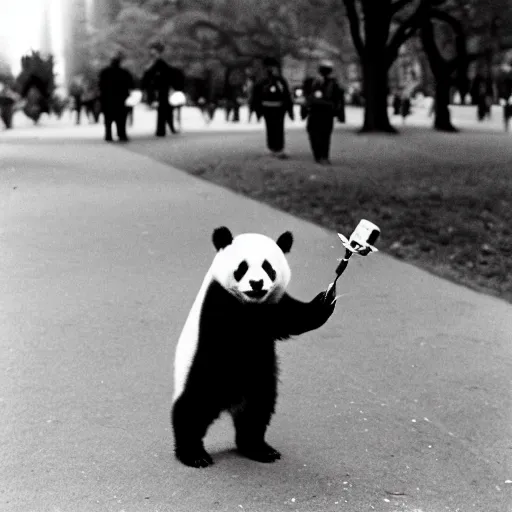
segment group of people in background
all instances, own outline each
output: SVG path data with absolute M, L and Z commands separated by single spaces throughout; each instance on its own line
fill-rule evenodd
M 0 120 L 7 130 L 12 127 L 13 116 L 17 110 L 21 110 L 36 123 L 42 113 L 53 113 L 59 118 L 70 104 L 79 125 L 84 111 L 86 118 L 97 123 L 103 113 L 106 141 L 113 141 L 112 125 L 116 124 L 118 140 L 128 142 L 127 124 L 133 125 L 134 107 L 142 98 L 157 111 L 155 136 L 164 137 L 168 129 L 172 134 L 179 131 L 181 106 L 185 104 L 185 95 L 178 106 L 172 100 L 175 91 L 185 91 L 185 78 L 181 70 L 170 66 L 163 57 L 164 47 L 161 43 L 154 43 L 148 47 L 149 63 L 140 81 L 122 66 L 124 57 L 120 52 L 112 58 L 110 64 L 95 76 L 77 76 L 72 79 L 67 96 L 55 88 L 52 98 L 47 90 L 30 74 L 24 84 L 0 78 Z M 306 125 L 313 156 L 318 163 L 329 164 L 330 142 L 335 121 L 345 122 L 345 91 L 336 82 L 332 61 L 321 61 L 316 77 L 306 79 L 300 88 L 302 98 L 293 99 L 295 94 L 282 74 L 279 62 L 271 57 L 264 59 L 264 76 L 257 80 L 258 68 L 241 72 L 231 81 L 228 69 L 224 86 L 220 85 L 218 69 L 206 69 L 207 78 L 188 78 L 187 85 L 189 100 L 199 108 L 207 124 L 212 121 L 218 108 L 225 108 L 226 122 L 240 123 L 241 105 L 246 104 L 249 124 L 254 116 L 258 122 L 264 119 L 269 153 L 278 158 L 288 158 L 285 148 L 285 118 L 295 119 L 295 103 L 303 102 L 300 109 L 300 117 L 307 120 Z M 471 86 L 463 98 L 455 91 L 453 104 L 475 105 L 478 122 L 490 118 L 497 97 L 503 107 L 504 129 L 508 131 L 512 113 L 512 65 L 508 61 L 503 64 L 497 79 L 492 79 L 488 73 L 478 71 L 471 81 Z M 412 80 L 395 88 L 392 94 L 392 112 L 405 120 L 412 113 L 411 106 L 422 85 Z M 364 106 L 364 100 L 358 90 L 349 88 L 348 101 L 354 106 Z M 434 101 L 428 115 L 434 115 Z M 47 105 L 51 99 L 51 110 Z
M 325 60 L 321 62 L 318 68 L 318 76 L 306 80 L 303 85 L 304 103 L 301 107 L 301 119 L 307 119 L 306 127 L 312 152 L 316 162 L 323 165 L 329 165 L 330 143 L 335 120 L 345 122 L 344 92 L 333 75 L 333 62 Z M 281 159 L 288 158 L 285 148 L 285 117 L 295 120 L 293 96 L 287 81 L 283 76 L 277 59 L 267 57 L 263 62 L 265 73 L 263 80 L 251 82 L 247 91 L 248 99 L 249 121 L 253 114 L 259 119 L 264 119 L 266 130 L 266 142 L 271 155 Z M 110 64 L 99 72 L 96 95 L 103 115 L 105 130 L 104 141 L 113 142 L 112 124 L 116 125 L 117 136 L 120 142 L 130 141 L 127 134 L 127 118 L 132 108 L 126 102 L 135 86 L 134 76 L 122 65 L 124 57 L 122 53 L 117 53 L 111 60 Z M 169 102 L 169 93 L 174 90 L 184 90 L 184 75 L 180 70 L 169 65 L 163 57 L 164 47 L 161 43 L 154 43 L 149 47 L 150 62 L 144 73 L 140 84 L 147 103 L 157 107 L 156 137 L 164 137 L 168 128 L 171 133 L 177 133 L 175 122 L 174 107 Z M 76 123 L 80 124 L 80 111 L 83 105 L 84 84 L 76 81 L 69 93 L 75 97 Z M 235 106 L 226 107 L 226 118 L 233 114 L 238 122 L 239 105 L 237 101 Z M 202 110 L 212 106 L 205 102 L 199 105 Z M 210 109 L 207 115 L 211 120 L 213 113 Z
M 244 86 L 240 81 L 225 88 L 223 102 L 226 113 L 226 121 L 240 122 L 240 106 L 246 101 L 248 109 L 248 123 L 254 115 L 258 121 L 264 120 L 266 132 L 266 144 L 271 155 L 280 159 L 290 158 L 285 149 L 285 120 L 287 116 L 293 121 L 295 116 L 293 93 L 281 70 L 278 60 L 268 57 L 263 60 L 264 75 L 259 81 L 253 76 L 246 76 Z M 76 77 L 71 82 L 69 94 L 73 101 L 73 109 L 76 113 L 76 124 L 80 124 L 82 110 L 97 123 L 103 113 L 105 141 L 113 141 L 112 125 L 116 125 L 117 139 L 122 142 L 128 142 L 127 127 L 128 118 L 133 124 L 133 108 L 137 101 L 130 103 L 131 95 L 136 89 L 136 81 L 130 71 L 123 66 L 124 54 L 117 53 L 95 79 Z M 345 122 L 345 93 L 334 76 L 334 67 L 332 61 L 324 60 L 319 63 L 317 77 L 307 78 L 302 85 L 302 102 L 299 116 L 306 121 L 306 128 L 312 153 L 316 162 L 323 165 L 330 165 L 330 145 L 335 121 Z M 163 56 L 165 47 L 157 41 L 149 46 L 149 63 L 138 85 L 146 102 L 156 108 L 157 114 L 155 136 L 164 138 L 168 129 L 173 134 L 178 132 L 179 115 L 180 109 L 169 100 L 171 93 L 185 90 L 185 76 L 181 70 L 168 64 Z M 490 115 L 495 92 L 490 81 L 477 73 L 467 95 L 477 107 L 477 117 L 480 122 Z M 508 65 L 503 74 L 504 78 L 498 84 L 498 93 L 503 106 L 505 131 L 512 117 L 512 66 Z M 393 97 L 393 113 L 405 118 L 411 114 L 411 99 L 419 84 L 412 81 L 396 91 Z M 0 89 L 0 118 L 7 129 L 11 127 L 13 114 L 18 97 L 7 85 L 2 83 Z M 211 122 L 219 105 L 218 94 L 204 87 L 202 93 L 196 98 L 196 102 L 207 122 Z M 36 102 L 27 98 L 25 110 Z
M 97 122 L 102 112 L 105 131 L 104 137 L 107 142 L 113 141 L 112 125 L 116 126 L 117 137 L 120 142 L 128 142 L 127 127 L 128 119 L 133 125 L 133 105 L 127 101 L 136 86 L 136 82 L 131 72 L 122 65 L 125 58 L 123 52 L 117 52 L 112 58 L 108 66 L 101 70 L 96 80 L 87 82 L 80 76 L 75 77 L 71 83 L 69 92 L 73 102 L 73 109 L 76 113 L 76 125 L 80 124 L 82 108 L 87 116 Z M 169 65 L 163 58 L 164 46 L 157 42 L 149 46 L 150 62 L 143 75 L 141 85 L 147 103 L 156 106 L 157 114 L 156 137 L 162 137 L 166 135 L 167 125 L 172 133 L 177 133 L 174 116 L 174 108 L 169 102 L 169 94 L 171 90 L 183 90 L 184 78 L 180 70 Z
M 76 75 L 71 81 L 69 89 L 69 95 L 72 101 L 72 109 L 76 114 L 76 124 L 81 125 L 81 119 L 82 111 L 85 111 L 86 116 L 89 120 L 93 120 L 98 123 L 101 112 L 101 107 L 99 99 L 99 93 L 97 84 L 97 80 L 87 80 L 81 75 Z
M 344 109 L 345 111 L 344 92 L 333 75 L 333 65 L 331 61 L 324 60 L 319 64 L 317 77 L 306 80 L 303 85 L 304 103 L 301 107 L 301 119 L 307 119 L 306 127 L 313 156 L 316 162 L 323 165 L 330 165 L 330 143 L 335 119 L 341 122 L 345 121 Z M 285 150 L 285 118 L 287 114 L 291 120 L 295 119 L 293 100 L 288 83 L 281 73 L 279 64 L 274 58 L 268 58 L 263 61 L 267 77 L 254 85 L 250 101 L 249 110 L 265 120 L 267 146 L 271 155 L 284 160 L 289 157 Z

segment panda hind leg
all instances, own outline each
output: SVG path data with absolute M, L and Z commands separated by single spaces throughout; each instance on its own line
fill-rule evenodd
M 256 445 L 241 445 L 237 447 L 239 453 L 247 458 L 258 462 L 267 463 L 272 463 L 281 458 L 281 454 L 275 449 L 264 441 L 263 440 L 260 444 Z
M 175 456 L 181 463 L 187 466 L 197 468 L 204 468 L 214 464 L 213 460 L 204 447 L 203 440 L 207 430 L 214 420 L 218 417 L 219 413 L 209 408 L 202 408 L 188 400 L 182 396 L 175 403 L 171 412 L 171 417 L 175 440 Z
M 268 426 L 272 417 L 273 411 L 267 411 L 249 407 L 243 409 L 231 411 L 236 433 L 236 443 L 238 452 L 249 459 L 264 463 L 271 463 L 281 458 L 281 454 L 267 443 L 264 438 Z

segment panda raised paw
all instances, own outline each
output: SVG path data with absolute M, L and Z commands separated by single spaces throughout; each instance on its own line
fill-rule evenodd
M 281 458 L 281 454 L 276 450 L 266 443 L 264 441 L 263 443 L 255 446 L 238 446 L 238 452 L 245 457 L 258 462 L 267 463 L 272 463 Z
M 201 449 L 203 450 L 197 450 L 185 452 L 181 451 L 177 451 L 175 454 L 177 459 L 185 465 L 190 467 L 197 468 L 204 468 L 214 464 L 214 463 L 211 457 L 206 451 L 207 450 Z

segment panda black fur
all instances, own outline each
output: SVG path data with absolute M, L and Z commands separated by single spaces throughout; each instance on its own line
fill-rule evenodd
M 262 234 L 243 234 L 234 238 L 228 228 L 222 226 L 213 232 L 213 241 L 217 253 L 192 307 L 180 337 L 176 351 L 174 393 L 171 415 L 175 441 L 175 455 L 185 466 L 204 467 L 214 463 L 202 444 L 209 427 L 222 411 L 228 411 L 232 416 L 235 428 L 237 450 L 243 455 L 259 462 L 272 462 L 280 458 L 280 454 L 265 442 L 265 433 L 276 408 L 278 365 L 274 342 L 315 329 L 323 325 L 334 311 L 335 302 L 329 303 L 324 300 L 325 292 L 321 292 L 308 304 L 289 297 L 286 291 L 291 275 L 285 254 L 291 250 L 293 239 L 291 232 L 283 233 L 276 242 Z

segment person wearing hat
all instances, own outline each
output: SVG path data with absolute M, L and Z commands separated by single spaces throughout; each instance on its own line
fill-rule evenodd
M 266 69 L 267 76 L 254 86 L 251 106 L 258 118 L 263 117 L 266 124 L 267 146 L 271 154 L 279 158 L 289 158 L 284 151 L 285 144 L 284 123 L 286 113 L 294 121 L 293 103 L 288 84 L 281 74 L 279 64 L 274 58 L 266 58 L 263 63 Z
M 149 99 L 148 103 L 152 103 L 152 99 L 157 100 L 157 119 L 156 136 L 163 137 L 166 135 L 166 125 L 169 125 L 171 133 L 177 133 L 174 123 L 174 108 L 169 102 L 169 94 L 171 89 L 178 90 L 182 90 L 183 86 L 183 77 L 180 70 L 169 65 L 163 58 L 164 46 L 160 42 L 156 42 L 150 45 L 150 50 L 151 62 L 144 74 L 142 81 L 142 87 Z
M 331 76 L 333 69 L 333 63 L 327 59 L 320 62 L 318 69 L 318 76 L 304 85 L 306 100 L 304 117 L 307 117 L 307 130 L 313 155 L 316 162 L 325 165 L 330 164 L 329 156 L 331 139 L 334 123 L 334 118 L 337 117 L 340 121 L 344 121 L 344 103 L 343 92 L 336 80 Z
M 125 57 L 119 51 L 112 59 L 110 65 L 101 70 L 99 77 L 99 89 L 101 106 L 104 118 L 105 132 L 105 140 L 109 142 L 113 140 L 112 135 L 112 123 L 116 123 L 117 134 L 120 141 L 125 142 L 129 140 L 126 133 L 127 110 L 125 104 L 125 102 L 134 86 L 134 82 L 133 77 L 129 71 L 120 66 Z

